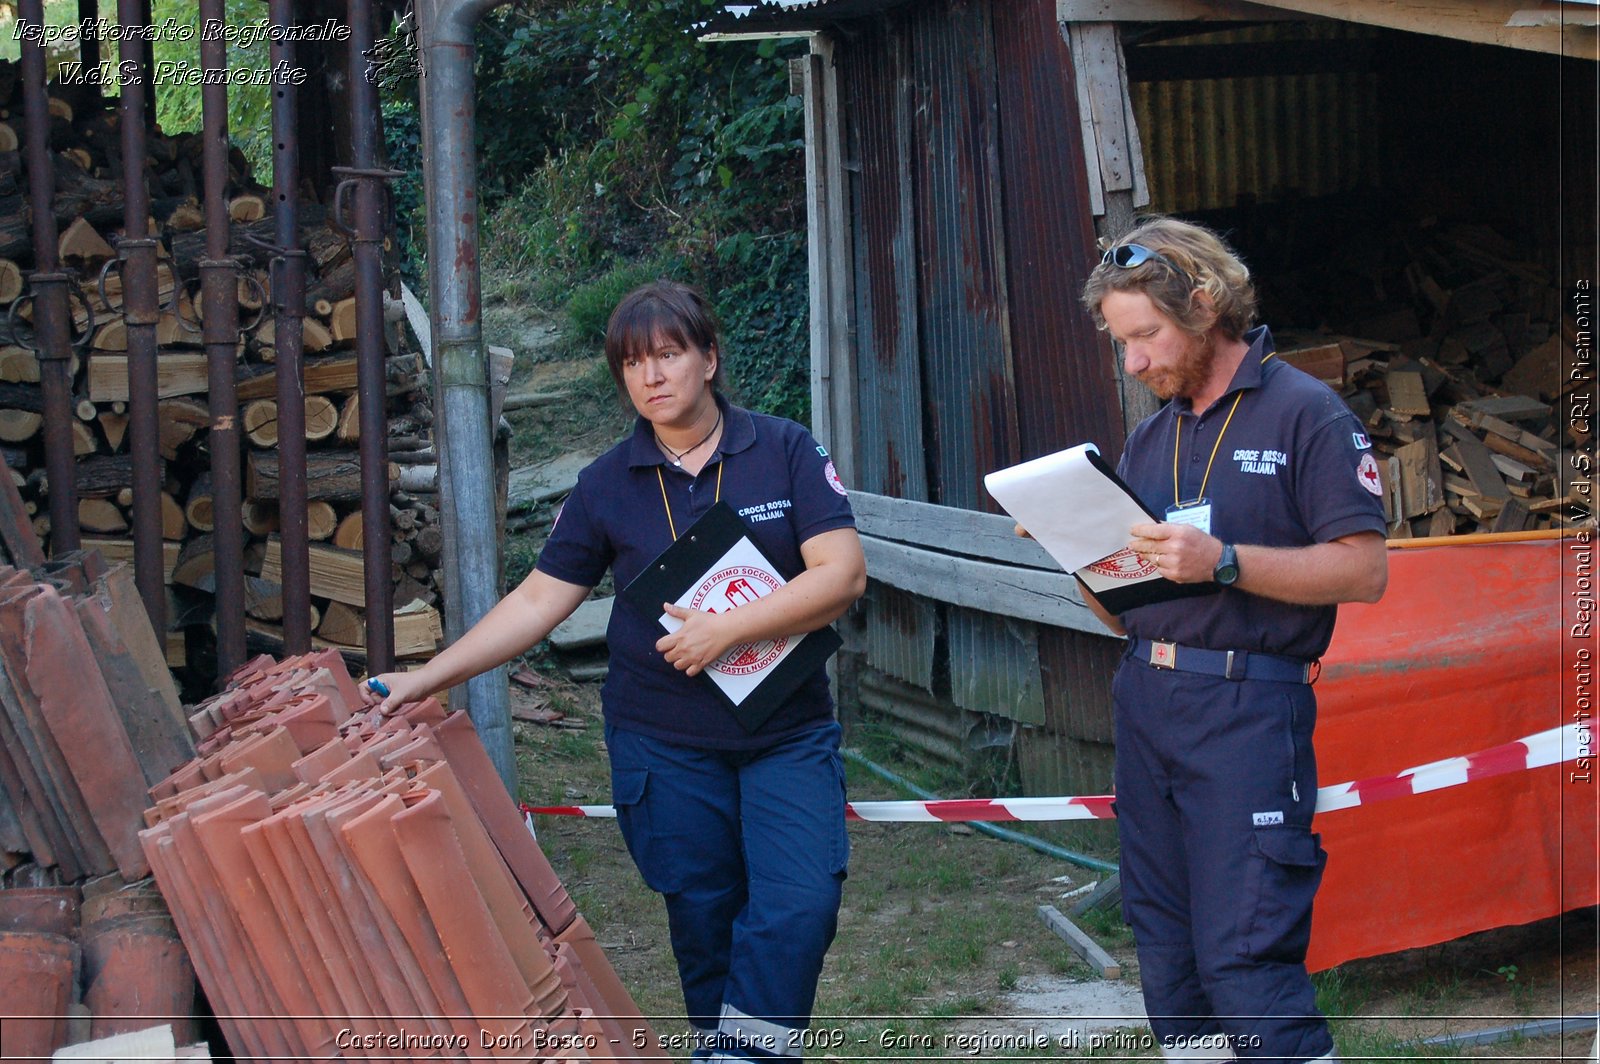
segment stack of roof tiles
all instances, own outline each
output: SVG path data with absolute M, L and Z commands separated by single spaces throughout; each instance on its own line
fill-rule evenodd
M 75 1036 L 100 1038 L 148 1026 L 147 1015 L 189 1016 L 193 1005 L 195 978 L 162 899 L 148 880 L 149 867 L 138 839 L 148 787 L 194 754 L 174 685 L 125 566 L 108 569 L 98 552 L 72 553 L 47 563 L 35 555 L 32 571 L 0 565 L 0 874 L 0 1058 L 47 1056 Z M 69 1028 L 68 1014 L 81 1015 L 87 1022 Z M 8 533 L 7 554 L 22 561 Z M 188 1037 L 193 1027 L 184 1022 L 176 1033 Z
M 661 1048 L 526 827 L 463 712 L 447 716 L 435 699 L 404 706 L 391 717 L 363 707 L 340 657 L 332 651 L 278 661 L 260 657 L 238 670 L 225 691 L 199 706 L 190 721 L 202 737 L 195 759 L 156 785 L 141 842 L 230 1046 L 240 1060 L 423 1057 L 568 1061 L 660 1057 Z

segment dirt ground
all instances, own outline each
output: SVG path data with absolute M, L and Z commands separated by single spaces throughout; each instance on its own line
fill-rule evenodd
M 1041 903 L 1067 910 L 1075 899 L 1061 897 L 1096 880 L 1097 873 L 955 825 L 855 823 L 851 825 L 852 857 L 837 939 L 823 974 L 814 1028 L 819 1043 L 808 1059 L 845 1061 L 868 1059 L 1149 1059 L 1157 1056 L 1144 1025 L 1132 939 L 1112 913 L 1080 921 L 1124 968 L 1122 980 L 1100 980 L 1035 914 Z M 1352 962 L 1316 977 L 1344 1061 L 1449 1058 L 1532 1061 L 1589 1060 L 1595 1030 L 1460 1048 L 1417 1045 L 1422 1039 L 1596 1013 L 1598 927 L 1592 910 L 1524 926 L 1498 929 L 1440 945 Z M 638 1003 L 665 1035 L 682 1034 L 681 1008 L 660 900 L 641 886 L 612 821 L 541 816 L 537 823 L 540 841 Z M 598 685 L 555 681 L 544 691 L 514 690 L 513 707 L 558 709 L 569 728 L 517 723 L 524 800 L 532 804 L 606 804 L 609 784 L 599 720 Z M 905 797 L 875 777 L 851 770 L 852 799 Z

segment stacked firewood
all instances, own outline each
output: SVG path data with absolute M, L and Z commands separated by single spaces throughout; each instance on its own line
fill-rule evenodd
M 78 514 L 83 543 L 115 559 L 132 558 L 128 354 L 117 268 L 97 283 L 123 223 L 119 114 L 53 85 L 51 142 L 61 265 L 82 278 L 71 302 L 75 338 L 85 341 L 73 364 Z M 207 367 L 197 266 L 206 253 L 199 134 L 147 135 L 153 235 L 158 236 L 160 449 L 165 474 L 161 506 L 167 582 L 170 660 L 176 667 L 186 660 L 185 631 L 212 622 L 213 532 Z M 313 627 L 320 645 L 337 646 L 359 667 L 365 640 L 363 594 L 354 266 L 349 238 L 329 224 L 323 206 L 304 202 L 298 214 L 309 265 L 303 335 Z M 281 650 L 281 554 L 277 540 L 279 483 L 275 327 L 267 265 L 276 225 L 242 155 L 234 151 L 230 170 L 230 254 L 240 259 L 237 388 L 243 469 L 248 631 L 257 650 Z M 438 645 L 441 536 L 427 368 L 402 330 L 403 308 L 386 298 L 387 392 L 390 460 L 383 474 L 391 489 L 397 654 L 427 657 Z M 0 318 L 17 302 L 13 335 L 0 334 L 0 446 L 40 536 L 50 534 L 33 302 L 22 290 L 32 251 L 20 126 L 21 96 L 0 69 Z
M 1560 293 L 1541 269 L 1518 260 L 1507 244 L 1488 228 L 1462 226 L 1409 245 L 1413 257 L 1403 271 L 1409 298 L 1371 309 L 1364 318 L 1345 323 L 1348 334 L 1280 334 L 1280 356 L 1338 389 L 1365 427 L 1373 448 L 1392 538 L 1551 529 L 1593 522 L 1577 481 L 1582 464 L 1570 461 L 1573 451 L 1593 451 L 1592 436 L 1559 417 L 1564 394 L 1576 385 L 1569 370 L 1574 349 L 1570 323 L 1563 324 Z

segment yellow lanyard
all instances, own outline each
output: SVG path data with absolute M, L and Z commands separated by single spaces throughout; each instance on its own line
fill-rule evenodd
M 1242 390 L 1237 395 L 1211 452 L 1198 494 L 1195 501 L 1198 502 L 1206 498 L 1205 493 L 1213 463 L 1218 452 L 1223 438 L 1243 396 Z M 1179 509 L 1183 506 L 1179 484 L 1179 453 L 1181 449 L 1181 435 L 1182 419 L 1179 415 L 1176 423 L 1173 468 L 1174 498 L 1174 507 Z M 1261 360 L 1262 365 L 1275 355 L 1271 352 Z
M 664 507 L 673 541 L 676 542 L 678 538 L 670 506 L 664 484 L 664 478 L 661 472 L 661 468 L 658 463 L 656 470 Z M 720 502 L 720 497 L 722 482 L 723 460 L 719 458 L 715 498 L 714 502 Z

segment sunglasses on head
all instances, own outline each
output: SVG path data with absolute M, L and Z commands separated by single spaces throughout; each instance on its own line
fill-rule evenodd
M 1189 273 L 1158 252 L 1139 244 L 1124 244 L 1109 248 L 1102 256 L 1101 265 L 1111 264 L 1123 269 L 1132 269 L 1152 260 L 1159 262 L 1193 285 L 1193 280 Z

